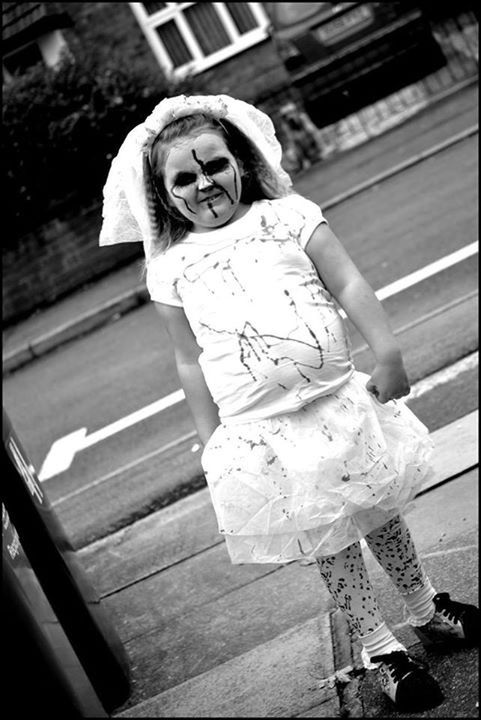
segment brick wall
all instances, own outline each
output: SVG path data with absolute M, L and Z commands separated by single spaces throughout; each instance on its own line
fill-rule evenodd
M 248 102 L 253 102 L 268 89 L 275 89 L 289 85 L 289 77 L 276 52 L 271 40 L 267 39 L 201 74 L 207 92 L 229 94 Z
M 46 307 L 63 296 L 142 254 L 141 244 L 133 243 L 111 247 L 99 248 L 98 239 L 101 223 L 101 207 L 97 205 L 88 209 L 66 211 L 56 219 L 20 239 L 15 250 L 3 250 L 3 319 L 6 326 L 31 314 L 38 308 Z

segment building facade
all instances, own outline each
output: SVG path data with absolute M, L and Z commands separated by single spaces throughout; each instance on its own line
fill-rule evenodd
M 191 2 L 109 3 L 103 2 L 3 3 L 3 85 L 39 62 L 54 68 L 65 52 L 77 58 L 85 49 L 96 54 L 99 65 L 115 51 L 145 70 L 176 82 L 188 77 L 193 92 L 229 94 L 257 105 L 272 117 L 284 150 L 285 168 L 293 174 L 332 151 L 337 152 L 381 132 L 379 115 L 372 107 L 356 115 L 355 102 L 360 108 L 364 98 L 349 81 L 363 75 L 362 62 L 371 56 L 373 68 L 383 65 L 371 50 L 396 46 L 383 40 L 388 30 L 405 33 L 396 45 L 400 56 L 416 36 L 409 28 L 426 28 L 430 43 L 435 38 L 436 58 L 432 52 L 433 67 L 442 66 L 422 87 L 416 82 L 404 99 L 396 96 L 398 117 L 414 112 L 430 101 L 430 94 L 477 78 L 478 58 L 478 23 L 474 4 L 461 1 L 456 8 L 446 3 L 323 3 Z M 3 306 L 5 323 L 14 322 L 117 267 L 141 257 L 141 244 L 98 248 L 98 239 L 101 223 L 101 197 L 93 206 L 64 209 L 55 219 L 20 238 L 17 246 L 3 251 Z M 325 78 L 331 77 L 329 127 L 323 128 Z M 386 128 L 398 121 L 384 102 L 382 125 Z M 398 17 L 392 9 L 382 21 L 377 6 L 400 6 Z M 419 7 L 435 8 L 425 22 L 419 19 Z M 391 63 L 388 78 L 396 76 L 396 62 Z M 396 77 L 397 87 L 403 87 L 403 77 Z M 321 151 L 316 134 L 321 127 Z

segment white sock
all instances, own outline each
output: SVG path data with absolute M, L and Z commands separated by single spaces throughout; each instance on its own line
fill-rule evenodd
M 359 636 L 363 649 L 361 655 L 364 665 L 368 669 L 373 669 L 377 667 L 377 664 L 371 662 L 370 658 L 378 655 L 382 655 L 390 653 L 394 651 L 406 651 L 406 649 L 396 638 L 387 626 L 383 621 L 374 631 L 363 636 Z
M 413 626 L 420 626 L 425 624 L 431 620 L 435 612 L 435 607 L 433 601 L 436 591 L 432 586 L 429 580 L 426 577 L 422 588 L 410 593 L 401 595 L 405 604 L 409 614 L 406 621 Z

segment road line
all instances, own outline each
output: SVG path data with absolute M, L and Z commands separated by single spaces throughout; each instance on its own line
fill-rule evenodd
M 123 473 L 148 460 L 164 453 L 188 440 L 194 439 L 197 434 L 195 430 L 190 432 L 163 446 L 131 462 L 126 464 L 88 484 L 52 502 L 52 507 L 71 499 L 103 483 L 116 476 Z
M 183 390 L 179 389 L 141 409 L 130 414 L 87 436 L 85 427 L 55 441 L 48 452 L 38 475 L 39 480 L 43 482 L 67 470 L 71 466 L 76 453 L 97 443 L 180 402 L 185 399 Z M 404 277 L 385 286 L 376 291 L 376 295 L 381 301 L 398 293 L 478 253 L 478 242 L 473 242 L 448 255 L 433 262 Z M 345 319 L 346 315 L 341 309 L 341 314 Z
M 87 436 L 87 429 L 83 428 L 73 432 L 55 441 L 46 457 L 37 478 L 42 482 L 67 470 L 72 463 L 76 453 L 97 443 L 133 425 L 178 403 L 185 399 L 184 391 L 180 389 L 124 417 Z
M 380 301 L 399 293 L 412 286 L 474 255 L 479 252 L 479 243 L 476 241 L 413 272 L 408 275 L 385 286 L 374 292 Z M 345 312 L 341 309 L 341 315 L 346 318 Z
M 433 262 L 414 272 L 376 291 L 376 295 L 379 300 L 383 300 L 393 295 L 397 294 L 410 287 L 464 260 L 478 252 L 478 242 L 474 242 L 438 260 Z
M 145 455 L 107 474 L 88 484 L 69 493 L 53 502 L 52 505 L 54 507 L 82 494 L 87 491 L 110 480 L 128 470 L 130 470 L 146 461 L 158 456 L 180 444 L 189 440 L 193 440 L 197 434 L 194 430 L 160 448 Z M 458 375 L 477 366 L 478 362 L 478 353 L 475 352 L 450 366 L 434 373 L 421 380 L 412 387 L 408 400 L 419 397 L 438 386 L 446 383 L 453 379 Z
M 184 390 L 180 389 L 148 405 L 93 433 L 87 437 L 82 445 L 82 449 L 89 447 L 127 428 L 180 402 L 185 399 Z

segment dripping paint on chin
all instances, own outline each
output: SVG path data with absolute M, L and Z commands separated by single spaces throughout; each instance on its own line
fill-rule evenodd
M 231 165 L 234 175 L 234 187 L 236 196 L 235 200 L 238 201 L 239 199 L 239 192 L 237 182 L 237 174 L 234 168 Z
M 214 217 L 214 218 L 218 218 L 218 214 L 215 211 L 211 202 L 209 201 L 208 200 L 207 204 Z
M 172 196 L 179 200 L 183 201 L 184 204 L 188 212 L 195 215 L 196 214 L 198 214 L 193 210 L 191 208 L 184 197 L 181 195 L 175 193 L 174 190 L 175 186 L 171 187 L 171 192 Z
M 239 176 L 237 171 L 236 173 L 236 169 L 230 162 L 229 165 L 231 167 L 233 175 L 233 182 L 235 194 L 235 199 L 233 200 L 229 195 L 229 198 L 231 202 L 231 204 L 234 204 L 234 202 L 239 202 L 241 198 L 241 191 L 242 185 L 240 189 L 238 184 Z

